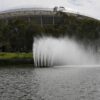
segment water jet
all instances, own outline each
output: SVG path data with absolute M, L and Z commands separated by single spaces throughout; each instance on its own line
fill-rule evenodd
M 36 38 L 34 39 L 33 48 L 33 53 L 34 63 L 36 67 L 48 67 L 52 66 L 69 65 L 95 65 L 100 63 L 97 60 L 97 59 L 96 55 L 92 49 L 85 49 L 85 47 L 81 44 L 78 43 L 75 39 L 71 39 L 67 37 L 63 38 L 46 37 L 45 36 L 40 38 Z

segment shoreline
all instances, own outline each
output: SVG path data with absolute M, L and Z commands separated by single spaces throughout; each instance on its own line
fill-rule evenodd
M 27 65 L 25 64 L 29 65 L 29 64 L 34 66 L 34 62 L 32 58 L 19 58 L 21 59 L 17 58 L 12 58 L 14 59 L 0 59 L 0 66 L 4 66 L 15 65 Z

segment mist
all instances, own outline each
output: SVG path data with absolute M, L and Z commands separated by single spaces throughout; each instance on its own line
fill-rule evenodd
M 66 37 L 62 38 L 46 37 L 42 37 L 40 38 L 36 38 L 34 39 L 33 50 L 33 54 L 34 62 L 36 66 L 52 66 L 69 65 L 98 65 L 99 63 L 99 58 L 97 57 L 96 52 L 93 52 L 95 51 L 91 49 L 93 48 L 87 47 L 89 48 L 85 48 L 85 46 L 81 43 L 79 43 L 74 39 Z

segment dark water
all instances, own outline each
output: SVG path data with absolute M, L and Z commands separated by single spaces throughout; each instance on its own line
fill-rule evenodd
M 0 100 L 100 100 L 100 67 L 83 67 L 79 66 L 71 67 L 63 67 L 45 68 L 34 68 L 29 66 L 25 67 L 18 67 L 0 68 Z

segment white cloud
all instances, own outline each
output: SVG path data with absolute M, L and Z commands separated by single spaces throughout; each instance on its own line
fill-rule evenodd
M 69 8 L 70 7 L 74 10 L 75 9 L 82 14 L 83 14 L 96 18 L 100 19 L 100 12 L 99 14 L 100 10 L 100 1 L 98 0 L 68 0 L 69 4 Z

